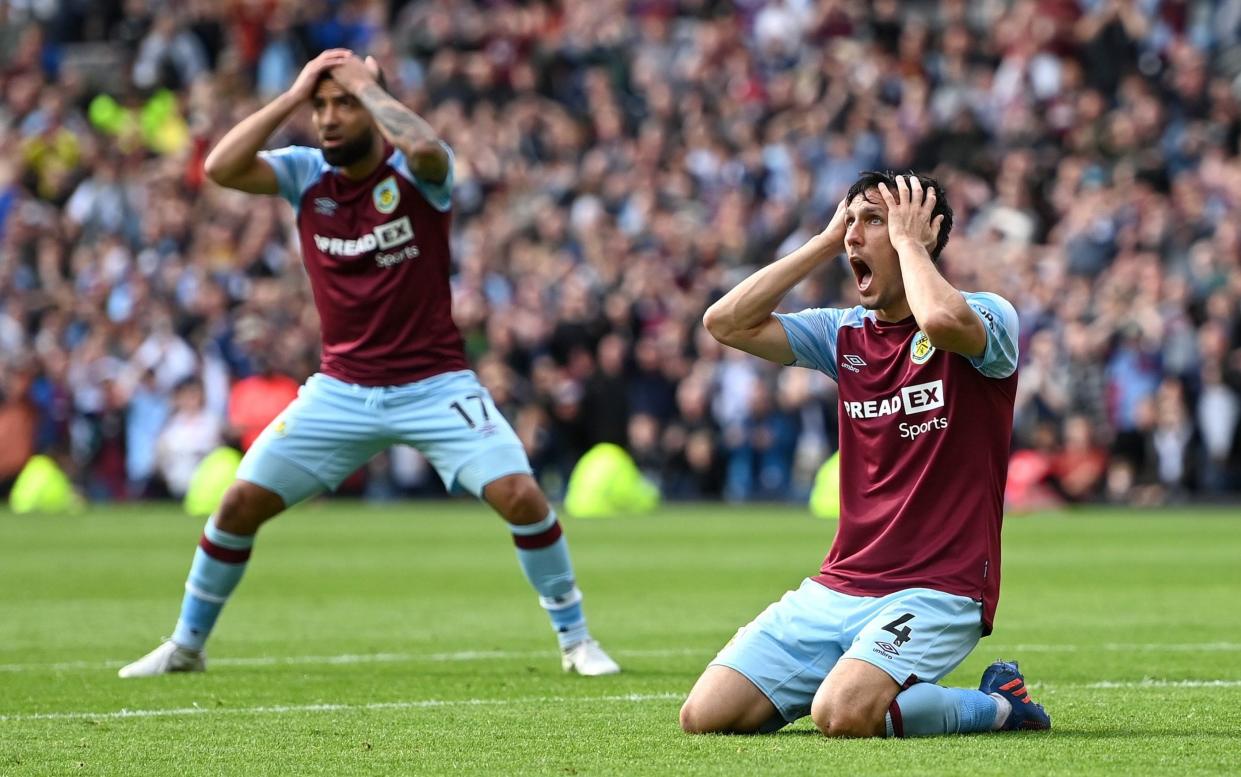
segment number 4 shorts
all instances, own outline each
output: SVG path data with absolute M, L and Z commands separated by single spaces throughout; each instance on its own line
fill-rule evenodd
M 814 694 L 840 658 L 859 659 L 880 668 L 904 688 L 918 681 L 936 682 L 949 673 L 972 651 L 982 634 L 981 604 L 972 599 L 923 588 L 906 589 L 883 597 L 865 597 L 842 594 L 807 578 L 797 590 L 788 592 L 737 633 L 710 664 L 729 667 L 746 677 L 765 694 L 788 723 L 809 714 Z

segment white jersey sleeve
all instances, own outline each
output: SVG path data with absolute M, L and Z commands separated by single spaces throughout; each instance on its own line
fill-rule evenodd
M 276 176 L 279 194 L 296 208 L 299 204 L 303 194 L 323 173 L 327 165 L 320 150 L 301 146 L 290 146 L 273 150 L 261 151 L 258 156 L 270 165 Z
M 1014 306 L 998 294 L 986 292 L 962 293 L 969 306 L 979 318 L 986 332 L 986 348 L 981 357 L 969 359 L 970 363 L 985 376 L 1000 379 L 1009 377 L 1016 371 L 1019 357 L 1019 322 Z
M 774 315 L 784 330 L 795 359 L 793 365 L 820 370 L 835 379 L 839 376 L 836 360 L 837 352 L 837 333 L 844 319 L 855 313 L 855 309 L 813 308 L 794 313 Z
M 400 150 L 396 150 L 389 159 L 390 165 L 400 172 L 406 179 L 412 183 L 435 209 L 441 212 L 447 212 L 451 206 L 454 181 L 455 157 L 451 148 L 444 141 L 439 141 L 448 156 L 448 172 L 443 182 L 434 183 L 418 177 L 410 169 L 406 157 Z

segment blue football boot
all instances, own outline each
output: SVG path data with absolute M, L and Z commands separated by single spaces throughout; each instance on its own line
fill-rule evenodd
M 1016 662 L 997 661 L 987 668 L 982 677 L 979 688 L 983 693 L 1000 695 L 1011 703 L 1011 711 L 1001 730 L 1049 730 L 1051 726 L 1051 718 L 1041 705 L 1034 702 L 1031 698 L 1023 676 Z

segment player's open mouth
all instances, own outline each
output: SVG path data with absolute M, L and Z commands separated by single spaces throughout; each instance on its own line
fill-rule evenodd
M 849 257 L 851 267 L 854 271 L 857 284 L 859 291 L 864 292 L 868 289 L 873 278 L 873 274 L 868 264 L 862 260 L 855 257 Z
M 334 136 L 330 137 L 324 137 L 322 140 L 322 145 L 326 147 L 332 147 L 337 146 L 343 143 L 343 138 Z

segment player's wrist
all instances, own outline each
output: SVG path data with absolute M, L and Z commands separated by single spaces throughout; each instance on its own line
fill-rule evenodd
M 917 251 L 919 248 L 925 250 L 925 244 L 919 241 L 911 235 L 902 235 L 891 239 L 893 247 L 900 253 L 905 253 L 909 251 Z
M 361 90 L 367 85 L 366 81 L 356 78 L 349 78 L 338 76 L 333 76 L 342 89 L 356 97 Z
M 369 72 L 363 68 L 360 72 L 339 68 L 333 71 L 332 77 L 343 89 L 356 96 L 368 86 L 377 84 L 377 82 Z
M 825 231 L 815 235 L 806 243 L 811 249 L 816 260 L 821 261 L 831 260 L 844 251 L 844 243 L 842 238 L 830 234 Z
M 272 102 L 277 105 L 280 109 L 287 113 L 291 113 L 295 110 L 303 103 L 309 100 L 309 93 L 299 88 L 296 83 L 290 89 L 276 96 Z

